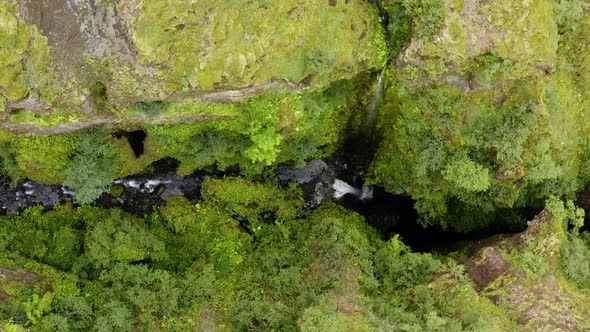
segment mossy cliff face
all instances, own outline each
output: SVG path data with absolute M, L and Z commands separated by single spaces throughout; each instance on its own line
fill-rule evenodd
M 360 72 L 382 68 L 387 55 L 383 31 L 376 8 L 367 1 L 203 1 L 196 2 L 176 1 L 54 1 L 0 1 L 4 54 L 0 60 L 0 67 L 10 68 L 9 75 L 3 75 L 3 107 L 9 109 L 51 109 L 57 113 L 93 113 L 95 118 L 104 118 L 135 103 L 155 100 L 168 101 L 189 97 L 199 97 L 214 101 L 236 101 L 270 91 L 277 92 L 323 89 L 336 80 L 352 78 Z M 34 107 L 22 102 L 26 98 L 40 98 L 44 107 Z M 48 93 L 38 81 L 62 88 Z M 18 77 L 34 78 L 6 86 Z
M 545 71 L 554 71 L 558 37 L 556 23 L 553 14 L 553 3 L 549 0 L 517 1 L 507 5 L 490 1 L 460 0 L 444 2 L 444 19 L 439 32 L 425 38 L 414 38 L 397 59 L 397 65 L 406 75 L 416 78 L 418 84 L 425 84 L 443 80 L 452 85 L 473 88 L 500 83 L 505 80 L 542 75 Z M 482 73 L 472 73 L 474 65 L 479 68 L 478 62 L 495 61 L 503 64 L 501 72 L 489 73 L 487 77 L 482 77 Z
M 372 80 L 370 73 L 383 67 L 388 53 L 377 7 L 366 1 L 198 1 L 56 1 L 0 1 L 0 33 L 2 37 L 0 67 L 5 73 L 0 80 L 0 123 L 6 130 L 0 134 L 2 172 L 17 178 L 28 178 L 49 183 L 65 183 L 88 192 L 92 198 L 112 179 L 144 171 L 149 164 L 165 156 L 181 161 L 179 172 L 183 174 L 211 166 L 221 170 L 236 164 L 244 174 L 259 174 L 264 167 L 290 161 L 301 164 L 308 158 L 325 156 L 336 150 L 350 114 L 361 108 Z M 147 135 L 142 156 L 135 157 L 125 137 L 114 135 L 117 130 L 143 130 Z
M 145 0 L 141 1 L 119 1 L 116 6 L 125 22 L 141 63 L 158 69 L 159 75 L 174 88 L 185 91 L 200 90 L 204 91 L 244 87 L 265 82 L 271 79 L 281 79 L 306 86 L 322 86 L 336 78 L 345 78 L 367 67 L 375 68 L 383 63 L 384 41 L 380 31 L 379 20 L 375 19 L 376 9 L 367 1 L 234 1 L 200 1 L 196 3 L 174 0 L 167 1 Z
M 47 104 L 54 101 L 59 91 L 55 84 L 53 73 L 47 66 L 50 59 L 46 38 L 40 34 L 37 28 L 27 26 L 24 21 L 15 16 L 16 5 L 1 1 L 0 7 L 0 113 L 4 113 L 8 103 L 14 103 L 15 107 L 24 106 L 37 110 L 45 108 Z
M 381 124 L 385 137 L 373 167 L 374 180 L 393 192 L 410 194 L 417 202 L 416 206 L 425 221 L 439 223 L 461 230 L 476 228 L 498 220 L 498 211 L 507 208 L 542 205 L 543 200 L 550 195 L 570 196 L 584 184 L 587 178 L 588 110 L 587 86 L 590 82 L 584 68 L 588 68 L 587 46 L 588 20 L 580 11 L 571 10 L 566 21 L 558 3 L 541 0 L 512 2 L 508 5 L 491 2 L 459 1 L 445 1 L 439 31 L 425 36 L 414 33 L 409 44 L 400 54 L 388 73 L 389 86 Z M 418 27 L 421 21 L 413 19 L 414 28 Z

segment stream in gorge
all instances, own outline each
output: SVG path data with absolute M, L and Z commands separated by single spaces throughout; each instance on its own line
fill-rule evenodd
M 457 233 L 446 230 L 439 226 L 423 227 L 418 221 L 418 215 L 414 208 L 414 202 L 410 197 L 388 193 L 381 187 L 365 185 L 366 173 L 380 140 L 374 127 L 383 99 L 383 71 L 378 79 L 363 126 L 351 136 L 334 158 L 327 160 L 311 160 L 302 168 L 280 164 L 271 178 L 283 187 L 295 182 L 301 189 L 305 200 L 304 209 L 309 211 L 317 207 L 325 200 L 334 200 L 339 204 L 362 215 L 368 223 L 379 231 L 386 240 L 397 233 L 415 252 L 450 251 L 464 242 L 484 238 L 496 233 L 509 232 L 502 229 L 489 229 L 473 233 Z M 136 175 L 112 181 L 108 190 L 91 204 L 103 208 L 118 208 L 141 217 L 153 212 L 154 208 L 164 204 L 167 198 L 173 196 L 183 196 L 193 201 L 200 199 L 201 184 L 208 178 L 217 178 L 236 175 L 231 173 L 216 173 L 198 172 L 185 176 L 180 176 L 176 172 L 180 162 L 171 158 L 165 158 L 152 164 L 149 168 L 154 171 L 150 174 Z M 0 176 L 0 214 L 13 214 L 18 213 L 29 207 L 40 205 L 50 210 L 55 205 L 71 202 L 75 204 L 75 195 L 74 191 L 62 185 L 47 185 L 28 180 L 18 183 L 7 177 Z M 135 137 L 132 133 L 117 132 L 113 135 Z M 243 226 L 248 222 L 239 216 L 234 216 Z M 130 140 L 135 152 L 140 154 L 142 151 Z
M 304 167 L 279 166 L 273 177 L 280 184 L 285 186 L 291 182 L 297 183 L 304 193 L 306 211 L 318 207 L 324 200 L 334 200 L 339 204 L 362 215 L 368 223 L 380 232 L 385 239 L 397 234 L 415 251 L 422 252 L 449 250 L 461 245 L 463 241 L 481 239 L 497 233 L 515 232 L 517 230 L 488 229 L 473 233 L 456 233 L 437 226 L 422 227 L 418 221 L 418 215 L 414 208 L 414 201 L 409 197 L 386 192 L 383 188 L 374 186 L 362 186 L 356 187 L 338 178 L 350 178 L 345 172 L 349 166 L 340 162 L 327 163 L 322 160 L 312 160 Z M 101 195 L 92 205 L 103 208 L 119 208 L 125 211 L 139 216 L 143 216 L 153 212 L 154 208 L 165 203 L 165 199 L 172 196 L 183 196 L 192 200 L 199 200 L 201 183 L 209 178 L 219 178 L 225 174 L 198 172 L 185 176 L 177 175 L 170 165 L 174 166 L 174 160 L 165 160 L 160 163 L 166 165 L 153 174 L 132 176 L 112 181 L 110 190 Z M 53 206 L 70 202 L 75 203 L 75 192 L 61 185 L 47 185 L 28 180 L 15 184 L 12 179 L 2 176 L 0 180 L 0 214 L 15 214 L 29 207 L 40 205 L 50 210 Z M 237 215 L 235 220 L 244 221 Z

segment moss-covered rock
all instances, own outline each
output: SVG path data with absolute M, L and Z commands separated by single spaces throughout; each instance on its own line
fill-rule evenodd
M 543 211 L 528 223 L 528 229 L 520 234 L 498 236 L 478 243 L 468 250 L 476 253 L 464 262 L 467 274 L 474 283 L 478 292 L 511 312 L 522 330 L 531 331 L 544 329 L 568 331 L 584 331 L 590 327 L 586 318 L 590 309 L 587 304 L 587 293 L 581 292 L 561 276 L 559 266 L 562 244 L 566 237 L 565 231 L 568 221 L 567 212 L 562 202 L 555 201 L 548 206 L 548 210 Z
M 21 106 L 27 106 L 32 110 L 38 111 L 47 108 L 47 105 L 54 101 L 60 89 L 56 83 L 49 62 L 50 58 L 46 38 L 42 36 L 36 26 L 28 26 L 17 14 L 16 5 L 10 2 L 0 1 L 0 73 L 0 111 Z M 17 103 L 17 102 L 29 96 L 27 100 Z M 7 117 L 2 114 L 2 118 Z
M 141 0 L 143 1 L 118 1 L 117 7 L 128 28 L 141 63 L 158 68 L 158 75 L 177 89 L 187 91 L 205 91 L 247 87 L 273 79 L 280 79 L 307 86 L 323 86 L 336 78 L 349 77 L 360 70 L 380 67 L 385 59 L 385 45 L 375 7 L 364 1 L 283 1 L 279 2 L 267 1 L 246 2 L 240 1 L 202 1 L 198 2 Z
M 235 101 L 265 93 L 322 89 L 337 80 L 351 78 L 360 72 L 382 68 L 387 56 L 385 38 L 376 7 L 366 1 L 284 1 L 278 2 L 210 1 L 195 3 L 180 1 L 102 1 L 98 6 L 92 1 L 78 1 L 74 7 L 67 0 L 14 3 L 4 0 L 0 2 L 2 37 L 0 64 L 7 72 L 1 80 L 3 109 L 52 109 L 53 115 L 74 112 L 79 113 L 77 121 L 84 119 L 109 118 L 134 103 L 197 97 L 215 101 Z M 9 106 L 4 105 L 7 99 L 20 101 Z M 103 85 L 103 90 L 95 90 L 96 85 Z
M 439 32 L 428 36 L 419 35 L 421 26 L 417 26 L 417 32 L 397 60 L 397 65 L 409 80 L 409 84 L 427 84 L 440 79 L 469 89 L 482 85 L 496 84 L 505 80 L 520 79 L 527 77 L 535 77 L 554 70 L 558 39 L 556 23 L 554 19 L 552 2 L 548 0 L 522 1 L 512 2 L 508 5 L 496 3 L 492 1 L 479 2 L 474 0 L 444 1 L 445 20 Z M 494 69 L 493 77 L 482 77 L 479 71 Z
M 583 186 L 586 180 L 588 116 L 587 88 L 588 78 L 577 69 L 587 67 L 587 56 L 581 50 L 587 43 L 582 36 L 587 26 L 584 16 L 575 16 L 576 22 L 569 22 L 575 28 L 557 37 L 558 26 L 561 21 L 550 1 L 518 1 L 502 7 L 492 2 L 445 1 L 446 17 L 439 33 L 426 36 L 414 33 L 408 46 L 399 56 L 386 77 L 389 81 L 381 123 L 384 139 L 373 166 L 374 180 L 393 192 L 410 194 L 417 201 L 416 206 L 424 220 L 464 230 L 481 227 L 497 221 L 500 209 L 527 206 L 540 206 L 549 195 L 571 195 Z

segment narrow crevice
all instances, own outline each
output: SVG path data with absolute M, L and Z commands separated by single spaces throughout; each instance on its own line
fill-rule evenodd
M 104 111 L 108 102 L 108 96 L 107 89 L 105 84 L 99 81 L 94 83 L 91 88 L 91 95 L 98 110 L 100 111 Z
M 495 222 L 483 227 L 466 232 L 462 232 L 436 225 L 423 226 L 419 221 L 418 213 L 414 208 L 414 200 L 407 196 L 390 194 L 380 187 L 372 187 L 372 200 L 361 200 L 351 195 L 344 196 L 338 203 L 348 209 L 355 211 L 364 217 L 366 222 L 378 231 L 384 239 L 389 239 L 396 234 L 400 236 L 401 240 L 416 252 L 450 252 L 458 250 L 466 244 L 500 234 L 520 233 L 526 229 L 526 220 L 531 220 L 541 210 L 534 208 L 507 209 L 503 211 L 499 211 Z M 513 221 L 504 220 L 510 211 Z M 523 222 L 515 222 L 516 218 Z
M 153 174 L 158 174 L 175 173 L 180 165 L 180 160 L 170 157 L 166 157 L 155 161 L 147 167 L 148 173 Z
M 137 130 L 129 132 L 121 130 L 117 130 L 114 134 L 117 138 L 125 137 L 134 153 L 135 157 L 138 158 L 144 153 L 144 141 L 147 136 L 144 130 Z
M 389 29 L 389 14 L 386 9 L 382 6 L 380 1 L 378 0 L 368 0 L 372 3 L 378 8 L 381 20 L 381 24 L 385 32 L 385 39 L 387 43 L 389 43 L 391 39 L 391 35 Z

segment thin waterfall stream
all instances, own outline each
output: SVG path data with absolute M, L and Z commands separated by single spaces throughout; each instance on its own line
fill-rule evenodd
M 370 163 L 372 160 L 380 139 L 376 128 L 377 124 L 378 114 L 382 106 L 384 98 L 384 78 L 387 67 L 387 63 L 379 74 L 369 105 L 361 123 L 360 127 L 356 132 L 357 134 L 349 138 L 341 155 L 343 160 L 336 161 L 335 164 L 339 164 L 342 169 L 334 171 L 337 174 L 343 174 L 350 177 L 346 179 L 336 179 L 333 184 L 334 194 L 334 198 L 339 199 L 348 194 L 356 197 L 361 200 L 366 201 L 373 198 L 373 188 L 364 184 L 365 177 Z
M 381 72 L 378 79 L 375 90 L 373 94 L 363 127 L 363 135 L 369 137 L 373 135 L 376 125 L 376 114 L 383 102 L 384 96 L 384 86 L 383 82 L 384 76 L 387 66 L 385 66 Z

